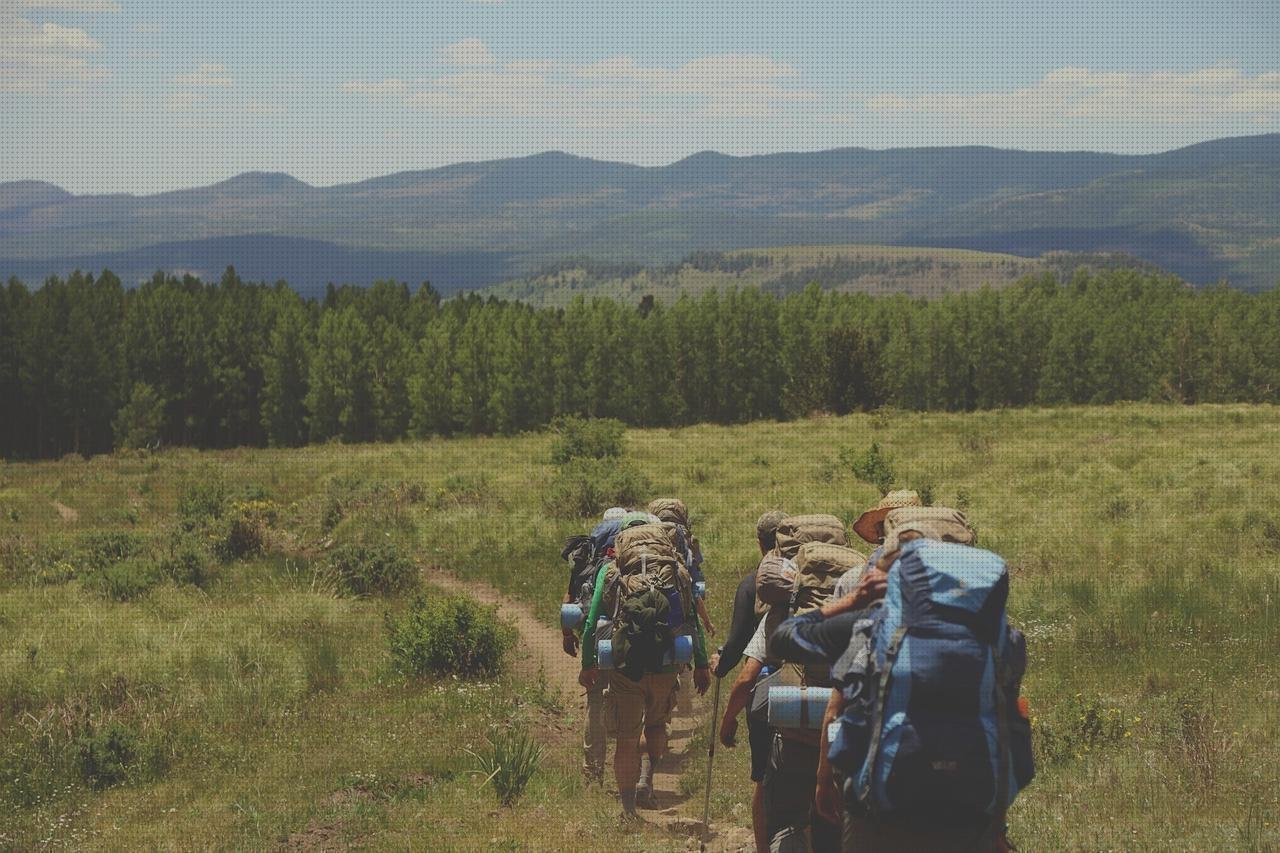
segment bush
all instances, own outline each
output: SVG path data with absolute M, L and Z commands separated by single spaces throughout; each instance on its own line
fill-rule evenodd
M 119 723 L 111 723 L 105 728 L 95 733 L 91 731 L 77 738 L 75 746 L 80 774 L 83 780 L 95 789 L 102 790 L 125 780 L 132 766 L 137 762 L 139 755 L 138 736 L 133 730 Z
M 145 540 L 137 534 L 121 531 L 108 531 L 88 534 L 80 538 L 75 549 L 80 563 L 90 569 L 99 570 L 141 553 L 145 546 Z
M 637 505 L 652 490 L 648 480 L 631 463 L 624 460 L 599 459 L 577 459 L 562 466 L 551 481 L 545 497 L 546 506 L 551 513 L 564 517 L 584 517 L 594 515 L 611 506 Z
M 469 598 L 452 596 L 438 599 L 417 598 L 402 618 L 387 618 L 387 629 L 393 667 L 402 674 L 411 676 L 456 674 L 465 677 L 493 677 L 501 671 L 505 656 L 515 644 L 516 632 L 512 626 L 498 619 L 494 610 L 480 606 Z
M 889 457 L 882 450 L 877 442 L 873 442 L 864 453 L 858 454 L 851 448 L 842 448 L 839 454 L 841 462 L 847 466 L 858 480 L 876 486 L 882 494 L 886 494 L 893 485 L 895 477 Z
M 180 584 L 188 584 L 203 588 L 212 577 L 210 553 L 200 539 L 193 534 L 180 532 L 171 540 L 167 552 L 160 562 L 159 566 L 162 573 Z
M 164 578 L 160 570 L 152 561 L 144 559 L 130 559 L 107 567 L 93 577 L 93 585 L 105 596 L 114 600 L 124 602 L 136 600 L 146 594 Z
M 339 587 L 345 592 L 355 595 L 394 595 L 417 587 L 419 576 L 416 565 L 394 544 L 384 543 L 370 546 L 357 544 L 340 546 L 330 555 L 329 566 Z
M 540 745 L 524 731 L 508 729 L 489 735 L 489 751 L 477 756 L 480 772 L 484 773 L 494 789 L 502 805 L 511 806 L 523 792 L 540 765 L 542 754 Z
M 262 499 L 249 499 L 232 502 L 221 518 L 213 536 L 213 550 L 220 560 L 227 562 L 261 554 L 264 550 L 266 529 L 277 521 L 278 513 L 274 502 Z
M 222 517 L 227 498 L 225 486 L 221 481 L 215 478 L 209 478 L 187 489 L 178 502 L 178 514 L 185 529 L 192 530 L 206 525 Z
M 585 419 L 574 417 L 562 417 L 552 423 L 557 436 L 552 445 L 551 460 L 553 464 L 562 465 L 576 459 L 603 459 L 619 457 L 624 453 L 624 426 L 621 421 L 614 419 Z

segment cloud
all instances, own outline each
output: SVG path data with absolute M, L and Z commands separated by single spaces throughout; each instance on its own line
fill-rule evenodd
M 413 82 L 397 79 L 370 82 L 353 80 L 342 85 L 343 92 L 377 98 L 394 97 L 407 106 L 447 116 L 540 118 L 591 129 L 650 121 L 672 121 L 695 110 L 701 119 L 743 120 L 770 117 L 789 105 L 815 99 L 817 94 L 796 85 L 797 70 L 770 57 L 744 54 L 702 56 L 677 67 L 645 66 L 629 56 L 617 56 L 593 63 L 577 65 L 546 60 L 522 58 L 499 65 L 488 48 L 478 41 L 464 52 L 450 45 L 449 61 L 457 70 Z
M 190 91 L 179 91 L 171 94 L 166 101 L 166 108 L 173 112 L 191 112 L 206 101 L 207 97 L 202 93 Z
M 18 7 L 30 9 L 49 9 L 63 11 L 89 13 L 116 13 L 120 11 L 120 5 L 112 0 L 20 0 Z
M 99 82 L 110 77 L 109 69 L 91 64 L 88 56 L 101 51 L 101 44 L 84 29 L 51 22 L 35 23 L 20 10 L 46 8 L 85 11 L 115 11 L 115 4 L 99 2 L 61 2 L 28 0 L 16 5 L 0 5 L 0 92 L 36 93 Z
M 174 79 L 174 83 L 178 85 L 193 88 L 228 88 L 234 85 L 234 81 L 224 65 L 220 63 L 201 63 L 193 72 L 177 75 Z
M 460 66 L 486 66 L 496 64 L 496 59 L 485 42 L 477 38 L 466 38 L 450 44 L 442 49 L 441 56 L 447 63 Z
M 362 95 L 374 98 L 381 98 L 405 94 L 409 87 L 407 82 L 401 79 L 393 78 L 387 78 L 380 81 L 349 81 L 342 84 L 341 89 L 344 93 Z
M 966 122 L 987 126 L 1047 128 L 1093 122 L 1158 125 L 1187 125 L 1232 118 L 1265 118 L 1280 115 L 1280 72 L 1266 72 L 1251 76 L 1232 66 L 1218 65 L 1187 71 L 1114 72 L 1067 66 L 1053 70 L 1028 86 L 1003 91 L 917 94 L 883 93 L 864 98 L 862 104 L 869 112 L 886 116 L 931 118 L 951 122 Z

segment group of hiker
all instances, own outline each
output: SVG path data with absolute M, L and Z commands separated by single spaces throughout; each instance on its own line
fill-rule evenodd
M 614 772 L 624 820 L 637 820 L 637 809 L 656 807 L 652 774 L 665 753 L 669 723 L 688 670 L 699 695 L 740 665 L 718 725 L 718 742 L 731 749 L 739 743 L 739 718 L 745 713 L 753 783 L 752 826 L 757 851 L 1006 851 L 1005 811 L 1034 775 L 1027 707 L 1019 695 L 1026 660 L 1025 639 L 1007 621 L 1008 571 L 999 556 L 977 547 L 975 533 L 962 511 L 923 504 L 915 491 L 892 491 L 853 522 L 851 530 L 874 548 L 867 555 L 851 547 L 845 524 L 837 515 L 764 513 L 755 526 L 760 563 L 743 576 L 734 594 L 732 621 L 720 649 L 708 657 L 705 636 L 714 633 L 707 610 L 702 554 L 683 501 L 661 497 L 641 511 L 612 507 L 589 534 L 570 539 L 561 555 L 573 566 L 561 611 L 565 652 L 582 657 L 580 682 L 588 693 L 583 769 L 589 779 L 603 783 L 608 741 L 615 741 Z

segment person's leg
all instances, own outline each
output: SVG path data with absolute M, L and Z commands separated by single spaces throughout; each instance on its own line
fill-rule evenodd
M 669 722 L 675 707 L 680 682 L 676 674 L 656 673 L 647 675 L 641 680 L 645 690 L 645 713 L 644 730 L 645 752 L 641 762 L 637 793 L 641 805 L 656 806 L 652 791 L 652 775 L 659 761 L 666 752 L 669 733 Z
M 639 775 L 640 740 L 644 724 L 644 693 L 640 685 L 623 676 L 613 673 L 607 695 L 617 737 L 615 751 L 614 770 L 624 817 L 636 817 L 636 786 Z
M 748 736 L 751 758 L 751 779 L 755 784 L 752 802 L 752 827 L 758 853 L 768 853 L 769 841 L 764 781 L 770 760 L 772 744 L 772 734 L 767 724 L 748 714 L 747 719 Z
M 583 741 L 584 773 L 590 781 L 600 781 L 603 775 L 606 759 L 608 738 L 604 694 L 604 688 L 608 683 L 603 674 L 592 689 L 587 692 L 586 701 L 587 710 Z
M 769 839 L 767 829 L 764 793 L 764 785 L 758 781 L 754 787 L 754 792 L 752 802 L 752 827 L 757 853 L 768 853 L 769 845 Z

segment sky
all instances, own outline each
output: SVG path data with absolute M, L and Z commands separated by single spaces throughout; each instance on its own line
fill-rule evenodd
M 1280 131 L 1280 4 L 1272 0 L 1042 0 L 958 2 L 931 0 L 564 2 L 525 0 L 440 0 L 436 2 L 305 0 L 0 0 L 0 180 L 44 180 L 78 193 L 152 193 L 216 182 L 246 171 L 281 171 L 315 185 L 332 185 L 400 171 L 556 150 L 603 159 L 659 166 L 706 149 L 737 155 L 856 146 L 876 148 L 973 144 L 1045 150 L 1160 151 L 1213 138 Z

